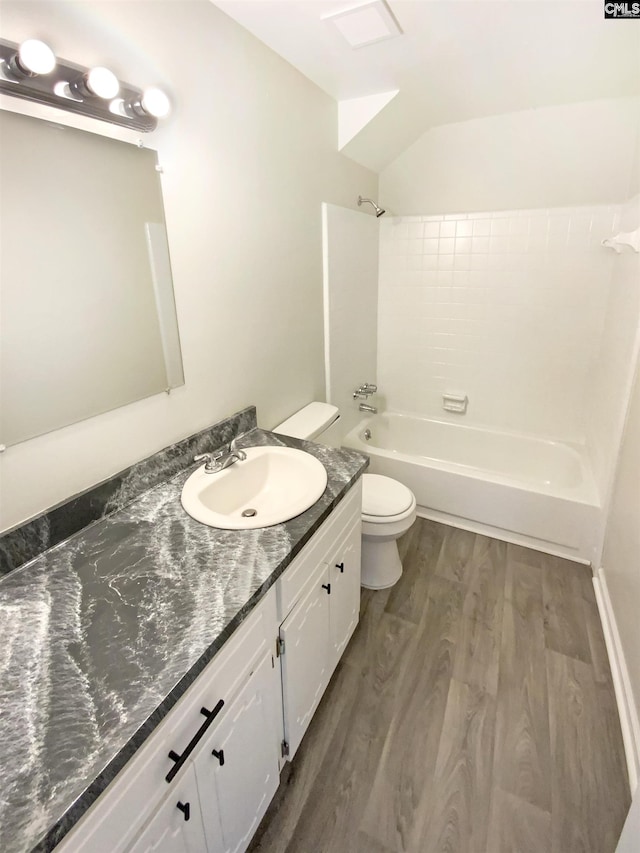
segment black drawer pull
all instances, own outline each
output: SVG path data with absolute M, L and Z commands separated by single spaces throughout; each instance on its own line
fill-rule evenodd
M 344 562 L 340 562 L 342 563 L 336 564 L 336 568 L 338 568 L 342 574 L 343 572 L 344 574 Z
M 220 766 L 224 766 L 225 760 L 224 751 L 223 749 L 219 750 L 220 751 L 214 749 L 213 751 L 212 749 L 212 755 L 216 757 L 218 759 Z
M 185 803 L 179 802 L 177 804 L 177 808 L 184 813 L 184 821 L 189 821 L 190 817 L 190 802 Z
M 328 595 L 329 594 L 330 596 L 331 592 L 331 584 L 329 583 L 325 584 L 322 584 L 322 588 L 326 589 Z
M 168 755 L 171 760 L 176 762 L 165 778 L 169 784 L 179 771 L 197 744 L 224 706 L 224 701 L 220 699 L 212 711 L 202 707 L 200 713 L 207 718 L 198 730 L 181 755 L 179 755 L 172 749 Z

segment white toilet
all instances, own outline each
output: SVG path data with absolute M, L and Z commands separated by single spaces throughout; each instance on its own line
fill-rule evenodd
M 362 565 L 361 586 L 372 589 L 382 589 L 394 585 L 403 573 L 397 546 L 397 539 L 411 527 L 416 517 L 416 500 L 412 492 L 405 486 L 392 478 L 373 474 L 363 474 L 362 536 Z M 325 403 L 313 402 L 304 407 L 275 428 L 273 432 L 301 439 L 312 440 L 330 438 L 331 428 L 340 415 L 337 407 Z

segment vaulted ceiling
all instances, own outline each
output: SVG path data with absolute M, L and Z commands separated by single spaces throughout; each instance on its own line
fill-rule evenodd
M 485 116 L 566 103 L 640 94 L 640 20 L 604 20 L 603 0 L 387 0 L 404 34 L 353 50 L 326 16 L 361 4 L 364 0 L 217 0 L 215 4 L 339 102 L 399 90 L 397 95 L 342 149 L 348 156 L 378 172 L 433 126 Z

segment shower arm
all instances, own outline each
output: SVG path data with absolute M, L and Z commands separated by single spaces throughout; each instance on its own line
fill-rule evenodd
M 361 206 L 364 202 L 372 205 L 375 211 L 378 218 L 383 215 L 386 211 L 378 206 L 372 199 L 366 198 L 361 197 L 363 196 L 358 196 L 358 206 Z

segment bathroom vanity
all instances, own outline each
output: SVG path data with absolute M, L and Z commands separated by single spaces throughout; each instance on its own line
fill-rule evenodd
M 60 853 L 146 851 L 217 853 L 245 850 L 277 787 L 281 766 L 296 750 L 358 620 L 360 583 L 361 475 L 368 462 L 364 456 L 253 430 L 245 445 L 272 444 L 303 448 L 317 457 L 327 469 L 327 489 L 314 506 L 289 522 L 264 529 L 232 531 L 209 528 L 188 517 L 180 505 L 180 490 L 191 468 L 143 493 L 118 510 L 0 580 L 0 605 L 20 616 L 10 627 L 17 639 L 3 662 L 10 675 L 3 685 L 4 735 L 15 745 L 0 757 L 8 810 L 2 815 L 0 847 L 5 852 L 56 850 Z

